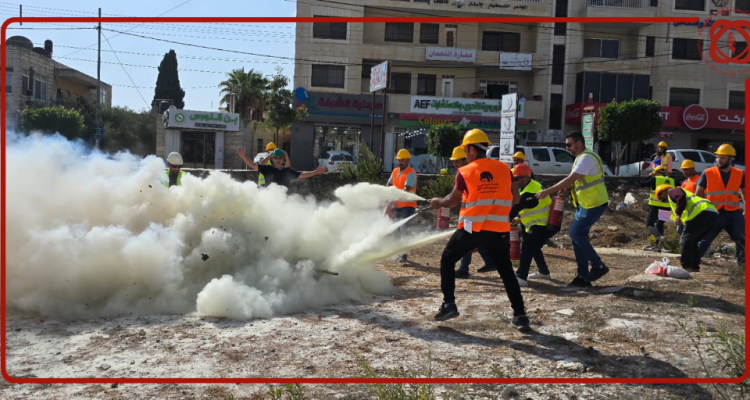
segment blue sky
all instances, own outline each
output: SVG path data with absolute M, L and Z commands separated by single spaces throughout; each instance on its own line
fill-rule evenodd
M 292 79 L 294 68 L 293 61 L 191 47 L 121 34 L 107 30 L 128 31 L 133 34 L 224 49 L 294 58 L 294 24 L 257 24 L 124 24 L 103 24 L 101 80 L 113 86 L 113 105 L 125 106 L 138 110 L 144 109 L 153 98 L 158 66 L 164 54 L 172 48 L 177 52 L 181 87 L 186 91 L 185 108 L 201 110 L 218 109 L 220 96 L 216 85 L 226 77 L 225 73 L 237 68 L 254 69 L 265 74 L 272 74 L 276 66 L 284 67 L 284 73 Z M 287 17 L 296 15 L 296 3 L 290 0 L 255 0 L 225 3 L 203 0 L 175 0 L 157 1 L 131 0 L 124 2 L 69 0 L 64 2 L 49 0 L 23 1 L 23 17 L 96 16 L 100 6 L 103 16 L 145 16 L 154 17 L 166 12 L 165 17 L 227 17 L 232 16 Z M 95 29 L 57 30 L 29 29 L 15 29 L 7 31 L 7 36 L 23 35 L 42 48 L 45 38 L 53 41 L 53 59 L 96 78 L 97 34 Z M 96 24 L 32 24 L 24 23 L 22 27 L 13 23 L 12 28 L 45 28 L 92 27 Z M 4 19 L 18 16 L 19 4 L 0 0 L 0 15 Z M 125 65 L 125 72 L 119 62 Z

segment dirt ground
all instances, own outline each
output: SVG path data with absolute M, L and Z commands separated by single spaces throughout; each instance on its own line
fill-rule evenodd
M 411 251 L 408 264 L 384 260 L 375 267 L 389 274 L 399 291 L 389 296 L 379 296 L 266 320 L 237 321 L 188 315 L 158 315 L 133 318 L 64 321 L 17 316 L 8 317 L 7 370 L 14 377 L 358 377 L 371 368 L 377 376 L 386 377 L 388 368 L 397 376 L 493 378 L 504 377 L 539 378 L 546 377 L 689 378 L 729 376 L 706 351 L 707 344 L 716 343 L 721 330 L 744 334 L 744 282 L 729 255 L 707 257 L 701 272 L 686 281 L 643 274 L 648 265 L 662 256 L 640 250 L 647 244 L 642 208 L 635 205 L 625 210 L 608 212 L 593 230 L 593 241 L 611 272 L 595 284 L 593 291 L 570 293 L 559 290 L 575 276 L 575 259 L 563 231 L 552 239 L 563 248 L 544 248 L 554 280 L 532 282 L 522 290 L 533 331 L 522 333 L 510 327 L 511 308 L 497 272 L 477 274 L 482 259 L 475 253 L 469 279 L 457 281 L 456 296 L 461 317 L 437 324 L 432 319 L 440 304 L 439 259 L 445 240 Z M 477 385 L 438 385 L 433 387 L 437 398 L 487 399 L 504 398 L 535 399 L 700 399 L 720 398 L 710 385 Z M 63 399 L 76 398 L 121 399 L 265 399 L 270 386 L 242 384 L 212 385 L 67 385 L 13 384 L 1 381 L 0 399 Z M 301 387 L 306 399 L 373 399 L 373 385 L 310 385 Z M 707 330 L 697 347 L 679 324 L 694 328 L 698 322 Z M 724 233 L 714 244 L 729 242 Z M 425 213 L 424 221 L 434 223 L 429 214 Z

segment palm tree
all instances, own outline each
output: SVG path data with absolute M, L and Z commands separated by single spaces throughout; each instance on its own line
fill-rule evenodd
M 221 103 L 229 105 L 233 93 L 235 96 L 235 112 L 239 113 L 242 119 L 250 119 L 261 122 L 265 106 L 265 99 L 268 88 L 269 82 L 262 74 L 251 69 L 247 72 L 243 69 L 236 69 L 227 74 L 229 78 L 219 83 L 222 96 Z

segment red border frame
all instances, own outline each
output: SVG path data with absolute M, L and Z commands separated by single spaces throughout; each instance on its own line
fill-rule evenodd
M 749 366 L 750 348 L 746 346 L 746 372 L 739 378 L 533 378 L 319 378 L 16 378 L 9 375 L 6 369 L 6 225 L 6 184 L 5 180 L 6 166 L 6 114 L 3 110 L 0 114 L 0 159 L 0 237 L 0 283 L 2 292 L 0 300 L 0 371 L 5 380 L 12 383 L 51 384 L 61 383 L 88 384 L 129 383 L 133 384 L 212 383 L 216 384 L 247 383 L 365 384 L 372 383 L 490 384 L 513 383 L 540 384 L 604 384 L 621 383 L 644 384 L 691 384 L 738 383 L 747 379 L 750 372 Z M 55 18 L 16 18 L 5 20 L 0 31 L 0 71 L 4 70 L 6 65 L 6 30 L 9 24 L 18 22 L 37 23 L 70 22 L 74 23 L 119 22 L 142 23 L 146 22 L 167 23 L 284 23 L 341 22 L 342 18 L 282 17 L 227 18 L 195 17 L 80 18 L 65 17 Z M 467 23 L 490 22 L 528 22 L 543 23 L 560 22 L 577 23 L 604 22 L 617 23 L 648 22 L 652 23 L 697 22 L 700 17 L 658 18 L 637 18 L 623 17 L 609 18 L 511 17 L 499 18 L 495 17 L 461 18 L 439 17 L 417 18 L 385 18 L 354 17 L 343 19 L 348 22 L 366 23 L 401 22 L 441 22 L 448 23 L 463 22 Z M 750 92 L 747 91 L 750 79 L 746 79 L 746 113 L 750 116 Z M 0 72 L 0 88 L 5 86 L 5 74 Z M 4 111 L 6 105 L 5 96 L 0 96 L 0 105 Z M 746 294 L 750 284 L 746 278 L 745 284 Z M 748 299 L 746 295 L 744 308 L 748 309 Z M 746 147 L 746 157 L 750 156 L 750 148 Z M 746 318 L 745 327 L 747 333 L 749 324 Z M 746 223 L 746 235 L 749 230 Z

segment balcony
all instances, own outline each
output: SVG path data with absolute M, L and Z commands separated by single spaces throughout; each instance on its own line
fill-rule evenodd
M 499 15 L 520 16 L 549 16 L 552 11 L 552 0 L 510 0 L 500 3 L 493 0 L 370 0 L 366 6 L 391 8 L 406 12 L 409 9 L 422 11 L 427 10 L 435 11 L 436 15 L 455 16 L 456 11 L 467 14 L 464 16 L 471 16 L 468 14 L 476 14 L 476 16 L 484 16 L 488 13 Z
M 544 120 L 544 101 L 528 101 L 528 100 L 524 102 L 524 112 L 522 118 L 532 120 Z
M 651 7 L 651 0 L 586 0 L 585 7 L 582 8 L 578 16 L 591 18 L 604 17 L 612 17 L 615 11 L 619 17 L 638 17 L 642 18 L 651 17 L 655 17 L 656 7 Z M 602 28 L 620 30 L 631 30 L 643 27 L 652 24 L 648 22 L 640 22 L 638 23 L 587 23 L 586 27 Z

